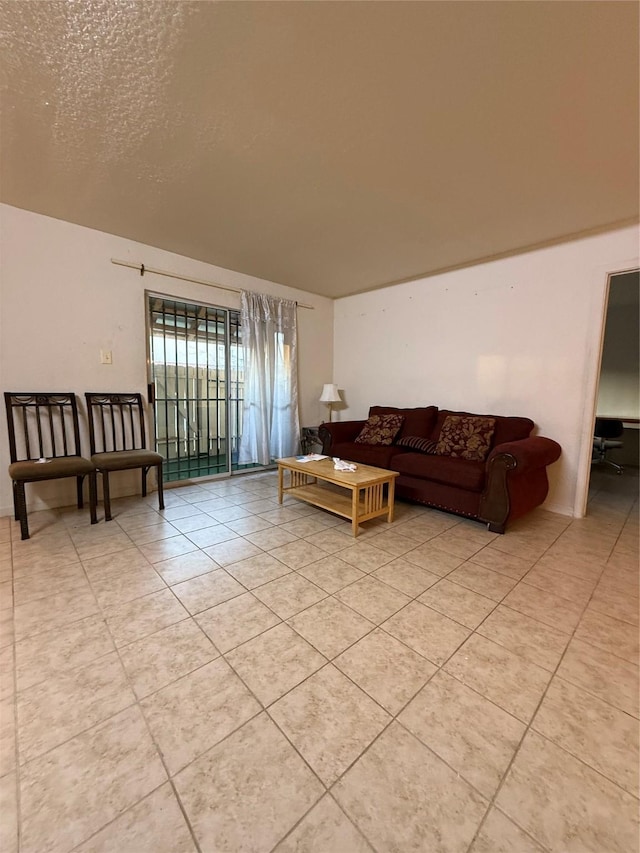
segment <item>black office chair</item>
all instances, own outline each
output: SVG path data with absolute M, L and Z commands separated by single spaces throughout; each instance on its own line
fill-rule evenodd
M 619 439 L 624 433 L 623 421 L 601 418 L 596 418 L 595 422 L 593 446 L 594 454 L 594 461 L 598 463 L 603 463 L 612 466 L 618 474 L 622 474 L 624 469 L 621 465 L 609 459 L 607 455 L 611 450 L 620 449 L 623 447 L 623 442 Z
M 91 460 L 102 477 L 105 521 L 111 520 L 109 476 L 112 472 L 139 468 L 142 472 L 141 483 L 143 497 L 147 494 L 146 478 L 150 468 L 155 467 L 157 472 L 157 485 L 160 511 L 164 509 L 163 488 L 163 456 L 146 448 L 146 436 L 142 398 L 139 393 L 86 393 L 90 433 Z
M 75 476 L 77 483 L 77 506 L 83 508 L 83 480 L 86 475 L 89 479 L 90 515 L 92 524 L 97 523 L 96 506 L 96 470 L 94 464 L 81 455 L 78 416 L 76 398 L 74 392 L 50 393 L 16 392 L 4 392 L 7 414 L 10 457 L 9 474 L 12 480 L 15 520 L 20 522 L 22 540 L 30 539 L 28 524 L 25 491 L 25 484 Z

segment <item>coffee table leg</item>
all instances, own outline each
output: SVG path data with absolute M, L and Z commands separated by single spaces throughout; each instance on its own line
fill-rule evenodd
M 359 494 L 359 489 L 356 487 L 352 489 L 352 526 L 353 536 L 357 537 L 359 531 L 358 518 Z
M 394 516 L 394 505 L 395 483 L 395 478 L 391 478 L 389 482 L 388 489 L 388 497 L 387 495 L 388 503 L 388 521 L 389 523 L 393 522 Z
M 281 504 L 283 503 L 283 476 L 284 472 L 282 466 L 278 466 L 278 503 Z

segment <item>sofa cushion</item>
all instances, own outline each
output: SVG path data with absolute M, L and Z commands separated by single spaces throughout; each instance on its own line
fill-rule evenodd
M 404 420 L 399 435 L 400 438 L 410 436 L 430 437 L 435 424 L 438 411 L 436 406 L 409 408 L 403 408 L 380 406 L 372 406 L 369 411 L 369 416 L 379 414 L 399 414 L 403 416 Z
M 495 429 L 491 446 L 492 448 L 505 442 L 518 441 L 529 437 L 534 426 L 533 421 L 527 418 L 492 415 L 480 415 L 495 418 Z M 477 414 L 464 411 L 440 410 L 437 415 L 436 422 L 430 437 L 437 441 L 446 417 L 450 415 L 475 417 Z
M 369 417 L 361 431 L 355 439 L 356 443 L 371 445 L 391 445 L 402 425 L 404 418 L 401 414 L 377 414 Z
M 350 442 L 332 444 L 330 452 L 333 457 L 337 457 L 345 460 L 380 468 L 391 469 L 391 459 L 396 456 L 403 455 L 405 451 L 401 450 L 395 445 L 368 445 Z
M 417 452 L 432 454 L 436 454 L 437 443 L 431 439 L 417 436 L 407 436 L 397 439 L 396 446 L 411 449 Z
M 495 418 L 478 416 L 463 416 L 449 415 L 444 421 L 437 444 L 436 453 L 440 455 L 445 455 L 483 462 L 489 453 L 492 438 L 495 428 Z
M 421 478 L 475 492 L 480 492 L 484 488 L 486 467 L 483 462 L 473 461 L 457 457 L 420 454 L 421 453 L 402 453 L 394 456 L 391 462 L 392 469 L 413 478 Z

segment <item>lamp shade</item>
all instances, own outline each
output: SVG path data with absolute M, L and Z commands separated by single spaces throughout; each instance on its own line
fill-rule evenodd
M 320 402 L 329 403 L 340 402 L 341 399 L 338 390 L 337 385 L 333 384 L 324 384 L 321 396 L 319 399 Z

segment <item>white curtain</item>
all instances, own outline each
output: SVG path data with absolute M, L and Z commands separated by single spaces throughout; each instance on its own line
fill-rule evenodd
M 242 432 L 239 449 L 239 464 L 257 463 L 267 465 L 271 460 L 294 455 L 298 452 L 300 431 L 298 409 L 297 368 L 297 303 L 261 294 L 243 291 L 241 295 L 241 324 L 244 354 L 244 398 Z

